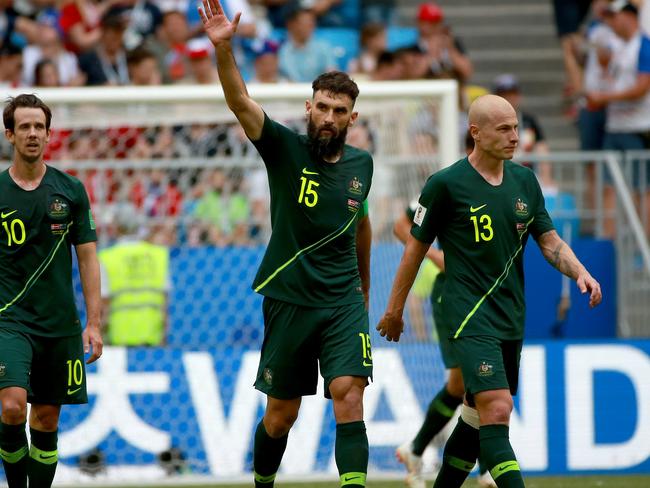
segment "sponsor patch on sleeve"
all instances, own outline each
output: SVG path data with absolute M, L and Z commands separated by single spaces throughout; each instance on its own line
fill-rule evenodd
M 413 222 L 419 226 L 421 226 L 427 211 L 426 207 L 425 207 L 420 204 L 418 204 L 417 209 L 416 207 L 414 218 L 413 217 Z

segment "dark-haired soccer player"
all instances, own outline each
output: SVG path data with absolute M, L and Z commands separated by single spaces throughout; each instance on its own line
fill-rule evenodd
M 11 168 L 0 174 L 0 402 L 2 406 L 0 438 L 0 452 L 9 488 L 33 487 L 46 488 L 52 485 L 57 463 L 57 431 L 61 405 L 87 403 L 84 353 L 93 351 L 86 363 L 94 362 L 102 354 L 102 341 L 99 328 L 100 300 L 99 264 L 97 259 L 95 227 L 84 187 L 78 180 L 44 163 L 43 154 L 50 135 L 51 110 L 39 99 L 31 94 L 21 94 L 9 100 L 3 112 L 5 135 L 15 149 Z M 76 249 L 86 305 L 88 320 L 83 334 L 73 297 L 71 272 L 71 245 Z M 31 403 L 29 422 L 31 443 L 28 447 L 25 427 L 27 402 Z
M 358 93 L 357 85 L 343 72 L 328 72 L 313 80 L 313 97 L 306 102 L 307 135 L 300 135 L 272 120 L 248 94 L 232 54 L 231 43 L 239 21 L 239 13 L 229 22 L 217 0 L 204 0 L 201 15 L 205 30 L 215 47 L 219 76 L 227 103 L 260 153 L 267 169 L 271 194 L 272 236 L 252 287 L 265 296 L 263 308 L 265 327 L 261 357 L 255 387 L 267 395 L 266 411 L 256 430 L 253 460 L 256 487 L 272 487 L 286 446 L 288 432 L 297 418 L 302 396 L 316 394 L 318 365 L 325 382 L 325 395 L 332 399 L 337 424 L 335 454 L 341 486 L 356 487 L 365 486 L 368 460 L 368 442 L 363 419 L 363 393 L 373 370 L 367 311 L 371 233 L 366 204 L 372 176 L 372 158 L 368 153 L 345 144 L 347 130 L 358 118 L 354 106 Z
M 403 329 L 402 315 L 405 300 L 421 262 L 434 239 L 438 238 L 444 253 L 446 280 L 442 303 L 443 313 L 451 325 L 450 344 L 460 365 L 465 386 L 465 400 L 459 421 L 445 448 L 442 468 L 433 487 L 460 488 L 479 456 L 489 469 L 498 487 L 524 487 L 523 479 L 509 439 L 509 421 L 517 388 L 525 311 L 523 281 L 523 250 L 530 235 L 537 241 L 545 258 L 557 269 L 575 280 L 582 293 L 590 292 L 590 306 L 597 306 L 602 300 L 600 286 L 556 232 L 546 210 L 540 186 L 531 170 L 510 161 L 518 143 L 517 116 L 511 105 L 502 97 L 486 95 L 475 100 L 469 109 L 469 125 L 476 146 L 470 155 L 431 176 L 424 187 L 413 219 L 414 223 L 393 286 L 387 309 L 377 328 L 389 341 L 398 341 Z

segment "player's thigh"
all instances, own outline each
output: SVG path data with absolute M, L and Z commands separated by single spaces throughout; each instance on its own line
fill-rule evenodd
M 265 297 L 263 305 L 264 323 L 264 338 L 255 386 L 259 390 L 273 398 L 284 399 L 291 399 L 316 393 L 318 374 L 318 325 L 323 319 L 324 309 L 302 307 L 297 305 Z
M 21 332 L 4 328 L 0 328 L 0 389 L 11 387 L 19 387 L 24 389 L 29 393 L 31 392 L 30 385 L 30 372 L 34 355 L 33 344 L 30 336 Z
M 88 402 L 86 386 L 86 374 L 82 338 L 80 334 L 74 336 L 49 338 L 39 337 L 34 337 L 35 347 L 36 352 L 32 367 L 31 380 L 32 393 L 28 398 L 30 403 L 54 405 L 69 404 L 82 404 Z
M 356 376 L 365 378 L 372 377 L 372 351 L 369 330 L 368 314 L 363 304 L 359 303 L 333 308 L 327 322 L 320 331 L 320 369 L 325 385 L 325 397 L 332 398 L 329 389 L 331 381 L 335 378 L 343 376 Z
M 471 399 L 473 395 L 482 391 L 505 389 L 511 389 L 509 378 L 513 373 L 509 370 L 513 365 L 507 365 L 503 355 L 502 340 L 489 336 L 471 336 L 450 340 L 452 348 L 460 365 L 467 395 L 471 406 Z

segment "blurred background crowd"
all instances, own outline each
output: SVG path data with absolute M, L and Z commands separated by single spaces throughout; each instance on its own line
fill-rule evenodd
M 324 70 L 341 69 L 352 73 L 356 80 L 456 79 L 459 84 L 459 150 L 464 151 L 467 106 L 477 96 L 491 91 L 508 98 L 520 116 L 520 153 L 547 154 L 551 147 L 537 114 L 526 106 L 520 77 L 510 72 L 483 74 L 463 42 L 445 12 L 453 2 L 410 3 L 413 16 L 405 19 L 396 0 L 222 0 L 227 15 L 243 12 L 235 49 L 237 60 L 248 83 L 280 83 L 309 82 Z M 0 0 L 0 86 L 38 91 L 42 87 L 154 85 L 175 84 L 214 85 L 219 83 L 212 46 L 204 36 L 195 0 Z M 558 46 L 563 58 L 562 118 L 577 128 L 576 149 L 644 149 L 650 138 L 650 42 L 643 33 L 648 13 L 640 1 L 556 0 L 552 2 Z M 268 190 L 263 169 L 217 168 L 176 171 L 148 166 L 142 169 L 91 171 L 80 174 L 93 202 L 118 202 L 154 224 L 155 240 L 167 245 L 241 245 L 263 243 L 268 236 Z M 236 124 L 206 124 L 78 129 L 57 129 L 55 120 L 46 159 L 51 161 L 138 160 L 147 161 L 221 157 L 256 158 L 255 150 Z M 560 191 L 550 165 L 541 163 L 534 167 L 549 199 Z M 350 133 L 349 142 L 372 150 L 372 127 L 362 123 Z M 0 160 L 10 160 L 10 145 L 0 142 Z M 512 35 L 512 46 L 525 43 L 525 35 Z M 426 116 L 419 121 L 425 127 L 437 122 Z M 478 31 L 488 25 L 475 16 Z M 295 127 L 304 131 L 304 121 L 296 120 Z

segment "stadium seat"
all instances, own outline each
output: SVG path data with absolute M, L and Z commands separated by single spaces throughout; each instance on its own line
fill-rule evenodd
M 409 46 L 417 43 L 418 35 L 417 29 L 413 27 L 408 27 L 390 26 L 387 31 L 387 48 L 389 51 L 393 51 L 402 47 Z
M 357 29 L 337 28 L 318 28 L 315 33 L 315 38 L 326 41 L 334 47 L 334 53 L 337 59 L 340 70 L 341 69 L 346 71 L 349 61 L 359 55 L 359 33 Z

